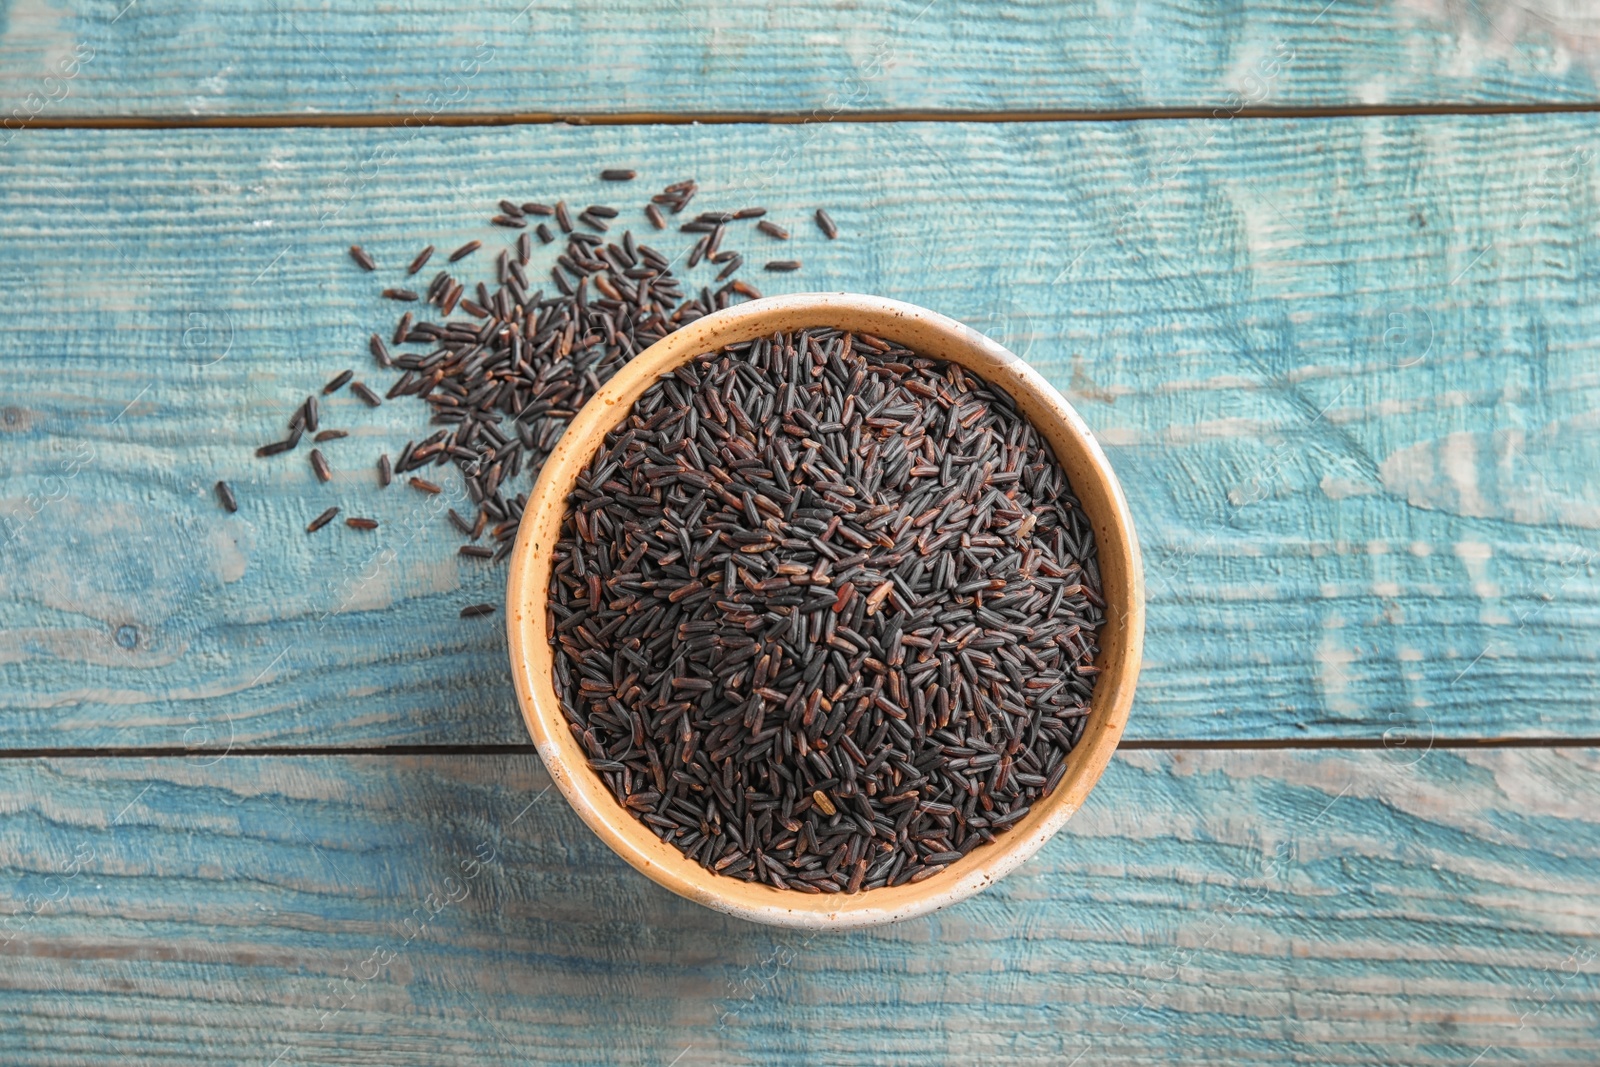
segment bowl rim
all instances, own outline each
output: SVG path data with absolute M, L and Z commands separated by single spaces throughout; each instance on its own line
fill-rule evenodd
M 962 900 L 993 883 L 1031 856 L 1076 812 L 1107 766 L 1126 724 L 1143 652 L 1144 586 L 1139 543 L 1120 483 L 1088 427 L 1062 394 L 1035 369 L 987 336 L 947 316 L 898 300 L 852 293 L 803 293 L 749 301 L 702 317 L 663 338 L 627 362 L 577 413 L 550 454 L 528 499 L 511 558 L 507 587 L 506 626 L 518 706 L 553 783 L 594 833 L 635 869 L 680 896 L 739 918 L 788 928 L 847 930 L 913 918 Z M 1010 394 L 1020 410 L 1050 442 L 1093 526 L 1107 608 L 1091 711 L 1057 788 L 1007 832 L 923 882 L 850 894 L 807 894 L 714 874 L 664 841 L 618 804 L 573 737 L 550 678 L 553 659 L 546 633 L 546 601 L 552 554 L 572 486 L 606 433 L 628 415 L 639 395 L 664 374 L 711 349 L 786 329 L 839 328 L 874 333 L 927 354 L 961 364 Z

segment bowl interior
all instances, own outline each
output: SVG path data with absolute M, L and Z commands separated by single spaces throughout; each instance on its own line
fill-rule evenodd
M 992 340 L 945 316 L 893 300 L 850 294 L 802 294 L 755 301 L 712 314 L 669 335 L 632 360 L 579 411 L 547 461 L 524 511 L 508 581 L 507 623 L 515 686 L 525 720 L 552 779 L 585 822 L 616 852 L 647 876 L 682 896 L 741 918 L 799 928 L 853 928 L 908 918 L 960 900 L 998 879 L 1037 850 L 1075 812 L 1106 766 L 1125 725 L 1139 667 L 1143 636 L 1143 580 L 1138 545 L 1125 499 L 1104 454 L 1078 415 L 1042 376 Z M 546 599 L 555 545 L 574 483 L 603 440 L 658 378 L 710 349 L 787 330 L 827 327 L 872 333 L 932 357 L 961 364 L 1012 396 L 1018 408 L 1049 442 L 1094 529 L 1106 609 L 1096 664 L 1100 669 L 1083 735 L 1066 759 L 1066 771 L 1058 787 L 1006 833 L 923 882 L 853 894 L 806 894 L 713 874 L 659 838 L 617 803 L 571 733 L 552 684 L 553 657 L 546 624 Z

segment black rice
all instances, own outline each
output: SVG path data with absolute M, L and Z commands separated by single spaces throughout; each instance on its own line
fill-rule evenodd
M 463 607 L 460 612 L 460 618 L 468 618 L 485 616 L 493 614 L 497 609 L 496 605 L 489 603 L 480 603 Z
M 255 452 L 256 456 L 264 458 L 291 450 L 297 446 L 301 434 L 296 430 L 289 438 L 258 447 Z
M 232 513 L 237 512 L 238 506 L 236 498 L 230 486 L 224 481 L 219 480 L 215 484 L 215 491 L 219 501 L 226 511 Z
M 764 338 L 703 355 L 649 389 L 579 477 L 555 552 L 549 616 L 557 688 L 574 734 L 616 799 L 661 837 L 707 868 L 740 879 L 808 892 L 855 892 L 927 879 L 1016 824 L 1058 785 L 1088 713 L 1104 607 L 1091 529 L 1048 446 L 1005 394 L 965 370 L 872 337 L 818 330 Z
M 350 517 L 345 520 L 345 524 L 350 528 L 362 530 L 372 530 L 377 529 L 379 524 L 377 520 L 369 518 Z
M 377 270 L 376 264 L 365 250 L 358 245 L 350 245 L 349 252 L 352 258 L 361 268 L 369 272 Z
M 782 261 L 768 261 L 765 265 L 764 269 L 770 272 L 792 272 L 800 269 L 802 263 L 798 260 L 784 260 Z
M 306 533 L 313 533 L 327 525 L 338 513 L 340 509 L 336 506 L 329 508 L 316 517 L 306 528 Z
M 815 211 L 815 220 L 818 226 L 830 241 L 838 237 L 838 228 L 826 210 L 820 208 Z
M 652 197 L 652 203 L 668 207 L 673 214 L 680 213 L 693 197 L 698 190 L 697 184 L 693 179 L 667 186 L 662 192 Z
M 757 229 L 766 234 L 780 240 L 788 240 L 790 236 L 789 232 L 785 229 L 777 224 L 767 220 L 763 220 L 757 224 Z
M 432 425 L 427 437 L 377 459 L 378 487 L 389 487 L 398 473 L 423 492 L 444 492 L 429 467 L 455 466 L 472 509 L 451 516 L 452 525 L 470 541 L 489 538 L 472 556 L 501 560 L 512 550 L 529 488 L 572 415 L 601 385 L 640 351 L 680 327 L 743 299 L 760 299 L 759 289 L 732 276 L 745 262 L 738 253 L 719 249 L 728 230 L 749 219 L 766 228 L 765 207 L 702 212 L 688 228 L 699 238 L 690 265 L 709 260 L 718 268 L 716 281 L 703 288 L 686 284 L 673 266 L 683 254 L 660 251 L 621 231 L 618 209 L 602 204 L 585 207 L 577 233 L 566 201 L 517 203 L 506 197 L 485 217 L 517 231 L 496 254 L 489 283 L 439 270 L 425 287 L 382 289 L 384 296 L 408 304 L 389 335 L 372 333 L 367 344 L 376 366 L 397 373 L 385 386 L 370 387 L 343 370 L 294 409 L 285 438 L 256 449 L 263 458 L 294 450 L 307 433 L 320 444 L 348 435 L 346 430 L 319 430 L 318 393 L 329 396 L 345 386 L 366 405 L 377 408 L 387 398 L 413 396 L 428 406 Z M 700 192 L 695 180 L 668 185 L 643 207 L 652 228 L 666 229 L 665 212 L 681 213 Z M 556 268 L 542 288 L 532 279 L 545 268 L 531 269 L 535 236 L 554 247 Z M 416 276 L 433 258 L 436 245 L 426 244 L 407 264 L 402 278 Z M 448 254 L 451 265 L 465 260 L 485 244 L 473 239 Z M 331 467 L 318 449 L 309 459 L 320 480 L 331 480 Z M 377 269 L 370 256 L 356 245 L 350 254 L 365 269 Z M 312 526 L 316 530 L 332 518 L 331 512 Z
M 601 181 L 620 182 L 631 181 L 637 176 L 636 171 L 629 169 L 606 169 L 601 171 L 600 175 Z
M 403 376 L 388 391 L 390 397 L 414 395 L 428 402 L 441 429 L 422 443 L 408 446 L 393 467 L 397 474 L 452 462 L 463 475 L 480 523 L 493 523 L 500 532 L 497 558 L 510 548 L 527 494 L 508 490 L 516 478 L 532 480 L 565 424 L 593 391 L 634 355 L 675 328 L 740 299 L 760 297 L 756 288 L 736 282 L 690 296 L 668 269 L 669 258 L 625 233 L 612 243 L 582 232 L 569 235 L 552 278 L 558 292 L 548 299 L 530 285 L 521 263 L 522 244 L 497 256 L 497 291 L 479 282 L 474 299 L 461 299 L 464 284 L 441 274 L 429 288 L 429 299 L 448 314 L 456 302 L 471 317 L 464 321 L 406 323 L 406 341 L 431 346 L 432 352 L 391 357 Z M 723 283 L 743 263 L 737 252 L 718 253 Z M 596 204 L 584 212 L 599 222 L 617 216 L 615 209 Z M 713 233 L 739 213 L 718 212 L 709 227 Z M 693 189 L 681 182 L 672 202 L 683 203 Z M 564 202 L 545 210 L 559 218 L 568 210 Z M 542 204 L 521 204 L 524 214 L 538 214 Z

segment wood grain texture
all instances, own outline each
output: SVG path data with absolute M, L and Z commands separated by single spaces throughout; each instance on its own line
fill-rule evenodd
M 1007 344 L 1065 390 L 1102 440 L 1125 486 L 1143 542 L 1151 600 L 1145 667 L 1130 738 L 1593 737 L 1600 432 L 1594 126 L 1580 116 L 1191 123 L 453 130 L 30 131 L 14 140 L 0 186 L 8 211 L 0 277 L 11 311 L 0 323 L 0 513 L 8 516 L 0 577 L 0 742 L 9 747 L 318 745 L 522 742 L 499 620 L 458 620 L 460 605 L 501 596 L 504 569 L 456 557 L 457 536 L 415 491 L 375 489 L 372 459 L 428 432 L 409 399 L 371 411 L 343 392 L 327 403 L 327 422 L 355 435 L 326 447 L 336 479 L 321 487 L 301 456 L 253 459 L 305 394 L 347 366 L 382 384 L 364 343 L 398 308 L 376 296 L 423 241 L 504 240 L 484 217 L 500 194 L 638 201 L 670 179 L 698 176 L 703 206 L 762 203 L 795 231 L 801 274 L 752 276 L 771 291 L 858 290 L 904 299 L 962 319 Z M 330 502 L 383 521 L 376 533 L 302 528 Z M 589 177 L 604 165 L 639 166 L 642 179 L 620 191 Z M 827 243 L 805 219 L 820 204 L 832 210 L 843 236 Z M 390 272 L 364 275 L 344 251 L 360 239 Z M 236 485 L 242 511 L 227 516 L 209 494 L 219 476 Z M 760 261 L 776 243 L 754 234 L 738 239 Z
M 1295 3 L 1255 0 L 1229 6 L 1225 18 L 1201 0 L 1129 5 L 971 0 L 906 0 L 877 4 L 772 0 L 763 3 L 542 0 L 465 5 L 429 0 L 342 9 L 304 3 L 161 0 L 29 0 L 0 12 L 0 110 L 46 120 L 72 116 L 391 115 L 416 117 L 473 113 L 780 113 L 820 118 L 876 110 L 995 110 L 1286 107 L 1597 102 L 1600 23 L 1584 5 L 1550 0 Z M 44 82 L 61 58 L 74 53 L 93 56 L 66 86 Z
M 988 892 L 942 913 L 869 933 L 813 937 L 741 923 L 677 899 L 625 867 L 569 811 L 531 756 L 7 761 L 1 765 L 0 1053 L 7 1063 L 428 1064 L 467 1062 L 578 1064 L 1065 1064 L 1344 1064 L 1431 1065 L 1591 1064 L 1600 1029 L 1600 750 L 1428 752 L 1410 766 L 1379 753 L 1137 753 L 1118 758 L 1082 813 L 1037 857 Z

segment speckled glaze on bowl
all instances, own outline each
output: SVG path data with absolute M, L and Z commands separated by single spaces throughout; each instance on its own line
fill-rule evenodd
M 793 928 L 847 930 L 916 917 L 966 898 L 996 881 L 1038 850 L 1080 806 L 1105 768 L 1123 732 L 1140 667 L 1144 620 L 1144 590 L 1140 554 L 1126 501 L 1106 458 L 1079 415 L 1041 375 L 994 341 L 947 317 L 916 306 L 873 296 L 819 292 L 761 299 L 708 315 L 662 339 L 630 362 L 582 407 L 550 456 L 527 503 L 511 560 L 506 615 L 515 687 L 524 719 L 553 782 L 584 821 L 608 846 L 645 875 L 681 896 L 743 919 Z M 573 485 L 605 437 L 656 379 L 708 350 L 778 332 L 823 327 L 868 332 L 900 343 L 922 354 L 958 363 L 1012 395 L 1018 408 L 1050 443 L 1094 529 L 1107 609 L 1096 664 L 1100 669 L 1084 734 L 1066 759 L 1067 771 L 1056 789 L 1007 832 L 922 882 L 853 894 L 806 894 L 713 874 L 663 840 L 618 804 L 573 737 L 552 684 L 553 656 L 546 627 L 546 604 L 552 557 Z

